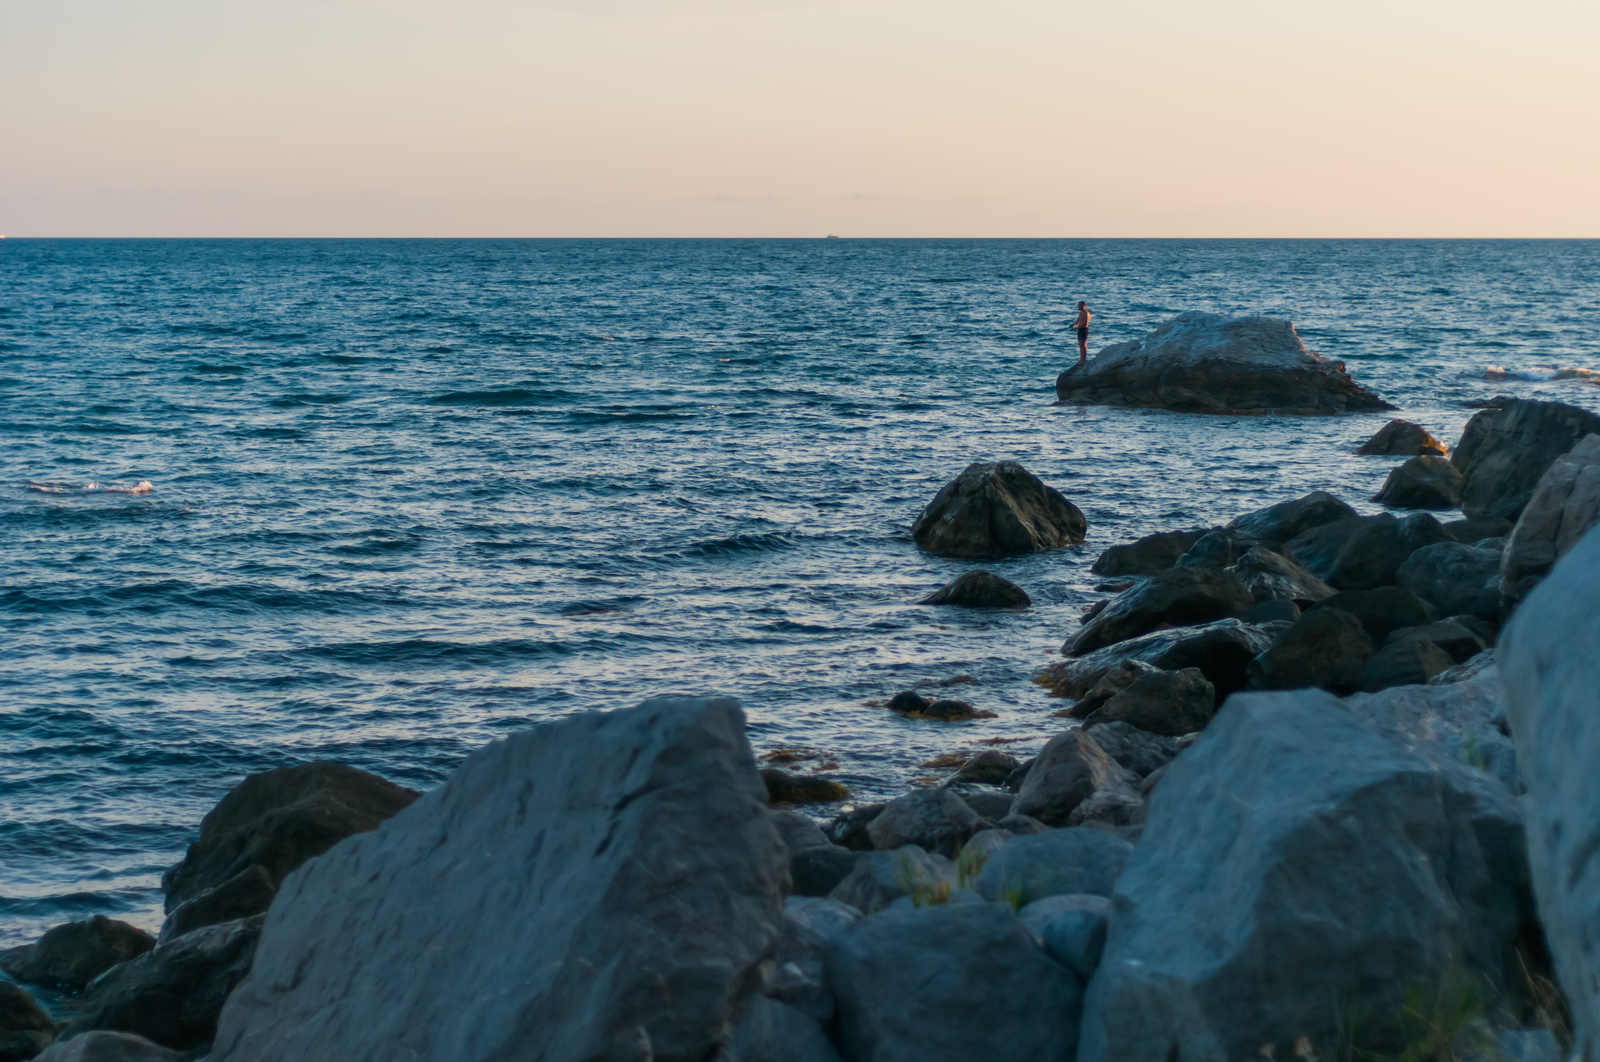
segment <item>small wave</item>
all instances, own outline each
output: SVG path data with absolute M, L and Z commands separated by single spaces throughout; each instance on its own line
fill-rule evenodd
M 26 486 L 27 490 L 42 493 L 55 494 L 107 493 L 112 494 L 145 495 L 151 493 L 154 489 L 153 484 L 146 479 L 134 484 L 114 484 L 104 485 L 94 482 L 90 482 L 81 486 L 74 486 L 59 484 L 28 482 Z
M 521 389 L 510 389 L 499 391 L 472 391 L 452 392 L 426 399 L 429 404 L 446 405 L 474 405 L 485 406 L 534 404 L 571 397 L 568 392 Z
M 755 534 L 742 534 L 700 542 L 680 552 L 685 556 L 717 556 L 755 552 L 775 552 L 793 547 L 797 543 L 790 536 L 779 533 L 759 533 Z
M 215 374 L 222 375 L 241 374 L 249 371 L 247 367 L 231 365 L 215 365 L 202 363 L 193 367 L 192 371 L 199 374 Z
M 1600 372 L 1579 367 L 1535 367 L 1518 370 L 1509 370 L 1499 366 L 1491 365 L 1485 370 L 1484 379 L 1493 381 L 1514 380 L 1537 382 L 1576 380 L 1600 383 Z

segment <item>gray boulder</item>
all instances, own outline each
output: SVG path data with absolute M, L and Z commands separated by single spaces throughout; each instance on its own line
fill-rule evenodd
M 1434 607 L 1411 591 L 1395 587 L 1381 587 L 1369 590 L 1344 591 L 1321 602 L 1318 607 L 1342 610 L 1354 616 L 1376 644 L 1382 644 L 1394 630 L 1409 627 L 1421 627 L 1434 623 L 1437 613 Z
M 1337 590 L 1363 590 L 1393 584 L 1399 568 L 1417 548 L 1450 539 L 1436 519 L 1429 514 L 1419 513 L 1398 520 L 1389 513 L 1368 517 L 1358 517 L 1314 528 L 1290 541 L 1287 546 L 1307 570 Z
M 55 1038 L 55 1027 L 49 1016 L 25 990 L 9 982 L 0 982 L 0 1062 L 23 1062 L 36 1056 Z
M 1352 380 L 1341 362 L 1321 358 L 1308 350 L 1289 321 L 1258 317 L 1233 318 L 1192 310 L 1176 317 L 1142 339 L 1106 347 L 1092 360 L 1062 372 L 1056 382 L 1058 404 L 1129 406 L 1221 415 L 1268 413 L 1295 415 L 1317 415 L 1394 408 Z
M 1167 764 L 1178 754 L 1178 744 L 1175 738 L 1162 736 L 1139 729 L 1126 722 L 1117 721 L 1106 723 L 1094 723 L 1089 731 L 1092 739 L 1115 761 L 1134 776 L 1144 778 Z
M 250 971 L 266 916 L 259 915 L 206 927 L 182 935 L 104 973 L 87 987 L 77 1011 L 61 1035 L 67 1038 L 95 1030 L 130 1032 L 175 1050 L 191 1048 L 212 1041 L 225 1000 Z
M 1600 530 L 1590 530 L 1554 568 L 1547 579 L 1530 594 L 1512 618 L 1501 639 L 1499 661 L 1507 698 L 1507 715 L 1527 789 L 1528 839 L 1533 882 L 1556 971 L 1570 1003 L 1575 1025 L 1574 1057 L 1600 1058 L 1600 874 L 1595 809 L 1600 807 L 1600 714 L 1600 609 Z
M 1251 688 L 1260 690 L 1318 688 L 1347 694 L 1359 688 L 1362 671 L 1375 649 L 1371 638 L 1356 617 L 1344 610 L 1325 606 L 1306 613 L 1287 630 L 1278 641 L 1251 664 L 1249 674 Z
M 950 858 L 927 852 L 915 845 L 907 845 L 894 851 L 877 851 L 863 855 L 849 875 L 829 894 L 829 898 L 870 915 L 885 909 L 905 895 L 920 899 L 947 895 L 957 884 L 956 866 Z
M 861 918 L 861 912 L 849 905 L 827 898 L 791 898 L 786 901 L 773 978 L 767 994 L 798 1009 L 816 1022 L 827 1023 L 832 1017 L 835 1009 L 832 997 L 826 990 L 823 979 L 824 954 L 827 942 Z
M 1319 1057 L 1354 1026 L 1360 1033 L 1354 1050 L 1396 1052 L 1402 1045 L 1392 1037 L 1408 991 L 1431 999 L 1445 978 L 1458 975 L 1484 986 L 1493 1007 L 1516 980 L 1519 934 L 1535 930 L 1524 896 L 1526 881 L 1520 818 L 1512 796 L 1490 780 L 1474 781 L 1466 770 L 1442 770 L 1377 735 L 1323 692 L 1236 695 L 1155 788 L 1143 838 L 1117 883 L 1105 955 L 1086 1000 L 1079 1060 L 1222 1062 L 1258 1056 L 1262 1044 L 1289 1045 L 1306 1036 Z
M 826 976 L 838 1002 L 839 1043 L 846 1058 L 861 1062 L 1072 1062 L 1077 1040 L 1082 987 L 1075 975 L 1045 955 L 1010 909 L 1000 904 L 978 903 L 893 911 L 859 922 L 835 937 L 828 947 Z
M 1294 602 L 1303 609 L 1334 595 L 1336 591 L 1292 559 L 1262 547 L 1251 547 L 1227 570 L 1243 584 L 1258 604 L 1270 601 Z
M 1427 639 L 1447 652 L 1455 664 L 1463 663 L 1482 652 L 1487 647 L 1483 638 L 1477 631 L 1461 622 L 1468 617 L 1455 617 L 1415 627 L 1398 628 L 1389 634 L 1386 644 L 1417 639 Z
M 1138 659 L 1122 659 L 1103 672 L 1093 685 L 1064 715 L 1071 718 L 1086 719 L 1115 696 L 1144 676 L 1162 674 L 1162 669 Z
M 1174 568 L 1122 593 L 1085 625 L 1071 642 L 1071 655 L 1080 656 L 1114 643 L 1137 637 L 1161 627 L 1196 625 L 1232 616 L 1250 607 L 1254 602 L 1253 596 L 1235 576 L 1226 572 L 1201 568 Z
M 1443 456 L 1449 456 L 1445 445 L 1419 425 L 1405 420 L 1395 419 L 1387 424 L 1356 450 L 1357 455 L 1413 456 L 1429 454 Z
M 948 605 L 972 608 L 1026 608 L 1032 604 L 1029 595 L 1019 587 L 993 572 L 980 569 L 966 572 L 917 603 L 928 605 Z
M 864 853 L 828 843 L 824 846 L 807 848 L 793 854 L 790 859 L 791 892 L 800 897 L 826 897 L 851 874 Z
M 91 919 L 54 926 L 32 944 L 0 952 L 0 969 L 20 981 L 36 984 L 81 989 L 96 977 L 117 964 L 128 961 L 152 949 L 157 942 L 154 936 L 125 922 L 95 914 Z
M 966 762 L 949 781 L 951 785 L 967 783 L 982 785 L 1002 785 L 1010 775 L 1020 764 L 1015 757 L 995 749 L 990 749 L 982 752 Z
M 1472 545 L 1484 540 L 1508 536 L 1514 528 L 1514 522 L 1500 517 L 1486 516 L 1480 516 L 1445 522 L 1441 526 L 1453 540 Z
M 1025 778 L 1012 807 L 1012 813 L 1031 817 L 1051 826 L 1065 826 L 1077 806 L 1095 793 L 1109 790 L 1133 793 L 1132 777 L 1105 753 L 1086 732 L 1079 728 L 1071 728 L 1053 737 L 1034 761 Z
M 1414 457 L 1392 471 L 1373 500 L 1390 508 L 1417 510 L 1447 510 L 1459 507 L 1464 479 L 1448 459 L 1442 456 L 1431 455 Z
M 1422 684 L 1456 665 L 1450 654 L 1424 635 L 1387 643 L 1371 656 L 1361 670 L 1358 682 L 1359 689 L 1366 692 L 1375 692 L 1392 687 Z
M 1556 459 L 1541 477 L 1525 509 L 1519 517 L 1502 555 L 1499 579 L 1502 595 L 1511 605 L 1523 599 L 1560 559 L 1592 528 L 1600 523 L 1600 435 L 1588 435 L 1570 452 Z
M 896 850 L 911 844 L 953 859 L 970 837 L 980 830 L 994 825 L 974 812 L 955 792 L 945 788 L 914 791 L 892 800 L 867 828 L 875 849 L 882 851 Z
M 448 1058 L 462 1062 L 510 1057 L 703 1059 L 727 1039 L 731 1020 L 777 943 L 787 862 L 735 701 L 662 698 L 616 712 L 578 714 L 519 733 L 473 753 L 449 780 L 374 832 L 355 836 L 288 877 L 274 902 L 251 976 L 228 1000 L 215 1043 L 216 1062 Z
M 1083 697 L 1113 668 L 1125 660 L 1137 660 L 1168 671 L 1189 667 L 1197 667 L 1216 688 L 1219 698 L 1246 686 L 1248 665 L 1288 628 L 1288 623 L 1247 624 L 1233 618 L 1199 626 L 1159 631 L 1107 647 L 1081 657 L 1070 657 L 1047 668 L 1042 679 L 1060 696 Z
M 1451 460 L 1464 477 L 1462 508 L 1467 516 L 1496 516 L 1516 521 L 1545 471 L 1562 455 L 1570 452 L 1587 434 L 1600 434 L 1600 416 L 1570 405 L 1527 400 L 1502 400 L 1474 415 L 1465 428 Z
M 1033 906 L 1055 905 L 1043 927 L 1041 937 L 1046 953 L 1075 973 L 1087 984 L 1101 962 L 1112 910 L 1112 903 L 1104 897 L 1096 895 L 1074 895 L 1049 898 Z
M 1494 551 L 1476 548 L 1452 541 L 1426 546 L 1414 552 L 1398 570 L 1397 580 L 1400 587 L 1434 604 L 1442 615 L 1470 614 L 1492 621 L 1498 617 L 1500 608 L 1500 555 Z
M 92 1031 L 56 1043 L 35 1057 L 35 1062 L 187 1062 L 193 1055 L 170 1050 L 135 1034 L 110 1031 Z
M 1156 533 L 1143 537 L 1133 542 L 1115 545 L 1102 552 L 1090 569 L 1093 573 L 1109 577 L 1135 575 L 1140 576 L 1154 576 L 1171 569 L 1179 558 L 1207 533 L 1204 528 Z
M 757 996 L 748 1001 L 734 1028 L 728 1051 L 728 1062 L 840 1062 L 839 1056 L 821 1027 L 817 1022 L 797 1009 L 776 1000 Z
M 1079 894 L 1109 896 L 1135 848 L 1125 840 L 1100 830 L 1075 827 L 1015 837 L 992 854 L 974 880 L 972 888 L 988 900 L 1009 902 L 1020 909 L 1051 896 Z
M 216 886 L 205 890 L 174 908 L 163 924 L 159 939 L 161 943 L 205 926 L 231 921 L 266 911 L 276 892 L 276 884 L 265 867 L 259 864 L 253 864 L 246 869 Z
M 1175 567 L 1216 568 L 1225 568 L 1233 564 L 1238 558 L 1244 547 L 1229 533 L 1221 531 L 1210 531 L 1199 540 L 1176 562 Z
M 868 830 L 871 823 L 886 807 L 886 803 L 870 803 L 839 814 L 822 826 L 823 832 L 833 844 L 855 851 L 873 851 L 873 846 Z
M 1171 737 L 1177 737 L 1203 728 L 1214 713 L 1216 705 L 1215 689 L 1198 668 L 1187 668 L 1175 671 L 1156 671 L 1141 676 L 1109 699 L 1086 720 L 1087 727 L 1102 723 L 1123 722 L 1149 733 Z
M 989 464 L 975 462 L 939 491 L 915 522 L 910 533 L 919 547 L 936 555 L 976 559 L 1032 553 L 1082 543 L 1087 527 L 1081 510 L 1012 460 Z
M 1328 492 L 1316 491 L 1302 497 L 1281 503 L 1237 517 L 1225 528 L 1242 539 L 1285 543 L 1314 528 L 1358 516 L 1354 509 Z
M 805 849 L 830 845 L 831 842 L 814 820 L 801 813 L 783 810 L 773 810 L 770 814 L 770 819 L 785 847 L 791 856 Z

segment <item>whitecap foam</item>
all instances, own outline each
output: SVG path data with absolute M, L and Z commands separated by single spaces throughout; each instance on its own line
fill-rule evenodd
M 1485 378 L 1489 380 L 1517 380 L 1535 382 L 1574 380 L 1600 383 L 1600 372 L 1580 367 L 1548 366 L 1511 370 L 1492 365 L 1485 370 Z
M 154 488 L 152 483 L 146 479 L 134 484 L 114 484 L 104 485 L 91 481 L 80 488 L 59 484 L 28 482 L 25 489 L 32 491 L 51 494 L 88 493 L 110 493 L 136 495 L 150 494 Z

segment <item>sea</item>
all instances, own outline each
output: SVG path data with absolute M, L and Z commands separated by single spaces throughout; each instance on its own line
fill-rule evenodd
M 1104 547 L 1159 530 L 1221 523 L 1243 512 L 1323 488 L 1364 510 L 1397 460 L 1352 452 L 1392 415 L 1412 419 L 1452 444 L 1477 405 L 1501 393 L 1600 408 L 1600 242 L 1060 240 L 10 240 L 0 254 L 0 946 L 25 943 L 53 924 L 103 913 L 154 930 L 162 920 L 159 876 L 195 837 L 200 818 L 247 773 L 319 759 L 341 760 L 421 791 L 439 785 L 473 748 L 570 713 L 621 708 L 659 695 L 732 695 L 744 704 L 755 752 L 838 779 L 862 802 L 948 775 L 939 758 L 997 746 L 1025 758 L 1065 724 L 1035 678 L 1102 594 L 1088 568 Z M 1080 298 L 1093 310 L 1092 350 L 1141 336 L 1183 310 L 1289 318 L 1312 350 L 1336 359 L 1400 411 L 1326 418 L 1197 416 L 1160 411 L 1052 406 L 1054 377 L 1077 357 L 1070 325 Z M 971 462 L 1015 459 L 1081 507 L 1089 524 L 1084 546 L 987 563 L 1033 596 L 1026 611 L 969 611 L 915 603 L 974 564 L 920 553 L 908 529 L 935 492 Z M 880 703 L 909 688 L 967 700 L 995 717 L 951 725 L 897 718 Z

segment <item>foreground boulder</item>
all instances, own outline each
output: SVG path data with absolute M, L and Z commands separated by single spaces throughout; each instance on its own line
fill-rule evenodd
M 1109 897 L 1135 848 L 1127 841 L 1097 829 L 1076 827 L 1017 837 L 1008 841 L 989 857 L 972 886 L 984 899 L 1008 902 L 1019 909 L 1053 896 L 1087 894 Z
M 856 1062 L 1069 1062 L 1075 1053 L 1083 985 L 1072 972 L 1048 957 L 1007 904 L 975 903 L 890 911 L 857 923 L 832 938 L 827 951 L 826 978 L 838 1002 L 839 1041 L 846 1057 Z
M 54 1044 L 36 1057 L 36 1062 L 187 1062 L 193 1055 L 170 1050 L 135 1034 L 107 1031 L 94 1031 L 81 1034 Z
M 1356 450 L 1357 455 L 1412 456 L 1424 455 L 1449 456 L 1444 444 L 1419 425 L 1409 421 L 1397 419 L 1388 423 Z
M 53 927 L 32 944 L 0 952 L 0 968 L 21 982 L 80 989 L 111 967 L 137 957 L 154 948 L 156 937 L 125 922 L 97 915 L 89 919 Z
M 1353 381 L 1340 362 L 1319 357 L 1308 350 L 1289 321 L 1258 317 L 1233 318 L 1193 310 L 1179 315 L 1142 339 L 1105 348 L 1091 361 L 1063 371 L 1055 382 L 1059 404 L 1131 406 L 1210 414 L 1326 414 L 1394 408 Z
M 1418 510 L 1445 510 L 1457 508 L 1461 503 L 1462 476 L 1448 460 L 1442 456 L 1430 455 L 1412 458 L 1392 471 L 1373 500 L 1390 508 Z
M 1021 588 L 990 571 L 980 569 L 964 573 L 932 594 L 920 600 L 918 604 L 935 605 L 952 605 L 971 608 L 1025 608 L 1031 606 L 1031 599 Z
M 1499 582 L 1502 595 L 1511 604 L 1521 601 L 1560 558 L 1564 556 L 1592 528 L 1600 524 L 1600 435 L 1587 435 L 1571 452 L 1559 458 L 1545 472 L 1510 535 L 1502 557 Z
M 1318 688 L 1338 693 L 1350 693 L 1360 688 L 1362 672 L 1375 650 L 1373 640 L 1355 616 L 1341 609 L 1324 606 L 1306 613 L 1276 642 L 1249 666 L 1250 688 L 1260 690 L 1278 690 Z
M 1600 434 L 1600 416 L 1567 404 L 1526 400 L 1505 400 L 1474 415 L 1465 428 L 1451 460 L 1463 476 L 1462 507 L 1467 516 L 1496 516 L 1516 521 L 1545 471 L 1562 455 L 1570 452 L 1587 434 Z
M 1054 736 L 1031 764 L 1012 807 L 1012 813 L 1030 817 L 1050 826 L 1067 826 L 1074 810 L 1096 793 L 1108 791 L 1134 795 L 1131 776 L 1105 753 L 1085 730 L 1072 728 Z
M 743 729 L 743 714 L 733 700 L 657 699 L 628 710 L 577 715 L 514 735 L 472 754 L 449 780 L 375 832 L 358 835 L 288 877 L 274 902 L 252 973 L 228 1001 L 215 1044 L 216 1062 L 446 1058 L 463 1062 L 505 1058 L 704 1059 L 727 1040 L 732 1019 L 777 941 L 787 854 L 768 816 L 765 791 Z
M 963 558 L 990 558 L 1038 552 L 1083 543 L 1087 523 L 1080 509 L 1013 460 L 994 463 L 974 463 L 939 491 L 914 523 L 910 533 L 919 547 L 936 555 Z
M 911 844 L 953 859 L 972 835 L 993 825 L 968 806 L 955 791 L 944 788 L 913 791 L 890 801 L 867 829 L 876 850 L 894 850 Z
M 1120 594 L 1086 624 L 1072 641 L 1071 655 L 1083 655 L 1111 644 L 1133 638 L 1164 626 L 1190 626 L 1233 616 L 1255 604 L 1251 592 L 1231 573 L 1206 568 L 1176 567 Z
M 202 819 L 199 839 L 190 845 L 183 861 L 166 871 L 162 881 L 167 912 L 259 866 L 263 868 L 275 885 L 311 857 L 322 854 L 348 836 L 373 829 L 417 798 L 417 793 L 345 764 L 320 761 L 248 776 Z M 230 910 L 236 918 L 266 910 L 265 904 L 254 911 Z
M 228 996 L 249 972 L 258 944 L 265 915 L 210 926 L 185 934 L 111 970 L 92 982 L 82 998 L 80 1007 L 61 1035 L 69 1037 L 96 1029 L 134 1033 L 169 1048 L 186 1049 L 210 1042 L 216 1033 L 218 1017 Z
M 1356 1050 L 1398 1051 L 1394 1025 L 1410 992 L 1429 1000 L 1452 975 L 1482 985 L 1494 1007 L 1520 974 L 1516 946 L 1524 933 L 1537 931 L 1525 900 L 1526 872 L 1520 816 L 1509 792 L 1462 765 L 1443 770 L 1375 734 L 1324 693 L 1234 696 L 1199 740 L 1170 766 L 1152 796 L 1147 827 L 1116 887 L 1105 955 L 1086 1002 L 1080 1062 L 1223 1062 L 1260 1056 L 1262 1044 L 1291 1045 L 1305 1036 L 1318 1057 L 1328 1057 L 1338 1038 L 1357 1028 Z
M 48 1015 L 27 992 L 13 984 L 0 981 L 0 1062 L 23 1062 L 34 1057 L 55 1038 L 54 1026 Z
M 840 1062 L 839 1057 L 820 1025 L 801 1011 L 777 1000 L 758 996 L 749 1000 L 734 1029 L 726 1057 L 729 1062 Z
M 1521 606 L 1503 634 L 1498 657 L 1508 700 L 1507 713 L 1527 794 L 1525 798 L 1532 876 L 1555 968 L 1573 1010 L 1576 1038 L 1572 1053 L 1578 1058 L 1600 1058 L 1600 865 L 1596 863 L 1596 810 L 1600 802 L 1600 684 L 1600 566 L 1600 530 L 1590 530 Z

